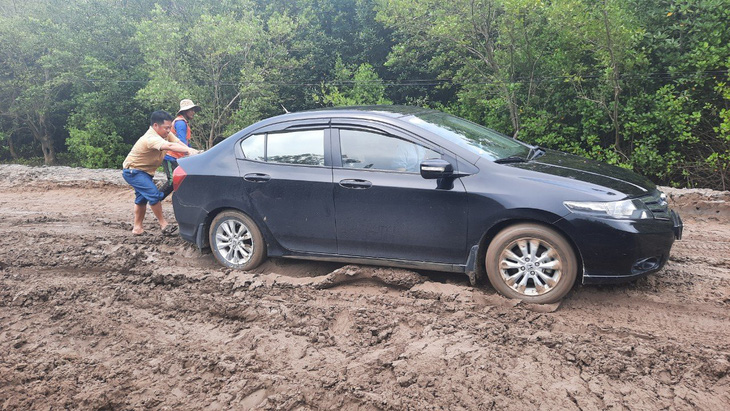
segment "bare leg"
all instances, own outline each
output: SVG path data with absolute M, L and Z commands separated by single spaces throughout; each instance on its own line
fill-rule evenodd
M 158 202 L 158 203 L 154 205 L 149 205 L 152 210 L 155 216 L 159 222 L 162 229 L 166 228 L 168 224 L 168 223 L 164 217 L 162 210 L 162 202 Z
M 132 232 L 133 234 L 138 235 L 142 234 L 144 231 L 143 227 L 143 223 L 144 217 L 146 213 L 146 205 L 135 204 L 134 211 L 134 224 Z

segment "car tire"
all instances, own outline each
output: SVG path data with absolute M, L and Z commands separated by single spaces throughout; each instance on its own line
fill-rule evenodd
M 571 289 L 577 276 L 578 265 L 575 253 L 571 245 L 560 233 L 543 225 L 526 223 L 514 225 L 503 229 L 493 238 L 486 253 L 485 266 L 489 280 L 493 287 L 504 296 L 538 304 L 554 303 L 562 299 Z
M 236 211 L 224 211 L 216 216 L 211 223 L 209 233 L 209 244 L 215 258 L 224 266 L 245 271 L 255 268 L 262 263 L 266 256 L 266 245 L 260 230 L 254 221 L 243 213 Z

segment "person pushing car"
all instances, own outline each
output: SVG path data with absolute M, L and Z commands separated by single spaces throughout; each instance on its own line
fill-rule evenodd
M 191 146 L 191 131 L 189 123 L 193 118 L 195 114 L 201 110 L 201 107 L 195 104 L 189 99 L 184 99 L 180 101 L 180 108 L 177 113 L 177 117 L 173 120 L 171 131 L 184 145 Z M 177 166 L 177 159 L 185 154 L 171 151 L 165 155 L 162 165 L 168 180 L 168 185 L 172 185 L 172 175 L 174 170 Z
M 161 164 L 167 151 L 190 155 L 197 154 L 198 150 L 189 147 L 183 143 L 171 132 L 173 118 L 171 114 L 162 110 L 152 112 L 150 119 L 150 127 L 145 134 L 138 139 L 123 162 L 123 179 L 135 189 L 134 223 L 132 231 L 133 235 L 141 235 L 144 231 L 142 224 L 146 213 L 146 207 L 148 203 L 163 230 L 163 234 L 170 235 L 176 231 L 177 227 L 169 224 L 163 216 L 161 201 L 172 192 L 172 185 L 168 184 L 162 191 L 158 189 L 153 180 L 154 173 Z

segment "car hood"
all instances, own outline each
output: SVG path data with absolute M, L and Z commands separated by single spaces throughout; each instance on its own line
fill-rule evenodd
M 526 170 L 582 181 L 604 187 L 624 194 L 631 197 L 639 196 L 651 193 L 656 189 L 656 185 L 646 178 L 632 171 L 585 158 L 556 151 L 548 150 L 544 155 L 528 162 L 509 164 L 511 166 Z

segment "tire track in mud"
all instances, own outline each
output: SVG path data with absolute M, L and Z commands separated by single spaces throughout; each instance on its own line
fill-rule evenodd
M 88 272 L 89 281 L 65 281 L 65 287 L 42 289 L 30 296 L 34 303 L 20 305 L 28 308 L 55 307 L 45 314 L 62 329 L 59 346 L 68 335 L 92 338 L 87 347 L 76 342 L 73 353 L 60 352 L 62 359 L 86 358 L 93 365 L 105 364 L 128 391 L 135 392 L 130 375 L 114 368 L 132 368 L 152 375 L 141 381 L 151 382 L 154 375 L 185 366 L 204 380 L 235 376 L 257 379 L 262 387 L 274 382 L 255 375 L 264 370 L 277 371 L 278 386 L 302 387 L 296 382 L 301 373 L 346 397 L 356 388 L 354 381 L 386 396 L 391 392 L 394 400 L 402 394 L 379 382 L 385 373 L 396 379 L 397 387 L 444 388 L 433 364 L 471 374 L 460 375 L 462 390 L 476 392 L 480 380 L 494 374 L 510 383 L 531 374 L 550 378 L 558 368 L 564 378 L 571 373 L 584 389 L 595 379 L 602 385 L 633 384 L 647 376 L 664 382 L 664 386 L 691 376 L 711 381 L 724 370 L 701 366 L 710 363 L 716 352 L 688 352 L 683 346 L 627 332 L 615 335 L 610 328 L 591 326 L 586 330 L 561 328 L 556 317 L 519 309 L 495 307 L 479 312 L 458 311 L 456 304 L 434 300 L 396 301 L 389 297 L 358 296 L 348 307 L 341 304 L 309 306 L 311 289 L 259 286 L 240 300 L 232 295 L 241 291 L 221 290 L 221 282 L 168 284 L 131 278 L 127 275 L 107 274 L 101 279 L 95 278 L 99 273 Z M 497 399 L 495 406 L 508 406 L 516 399 L 537 406 L 536 397 L 508 390 L 504 384 L 488 389 Z M 63 325 L 75 321 L 78 314 L 94 317 L 75 305 L 96 307 L 107 319 L 100 324 Z M 573 396 L 579 404 L 601 406 L 610 405 L 574 387 Z M 82 292 L 88 282 L 109 282 L 100 296 Z M 323 368 L 334 372 L 334 380 L 311 375 Z M 338 406 L 337 395 L 310 403 Z M 70 275 L 62 270 L 53 270 L 49 283 L 58 283 L 58 276 Z M 427 406 L 422 393 L 406 405 Z M 106 357 L 93 350 L 103 344 L 114 358 Z M 207 356 L 192 355 L 196 346 L 206 347 Z M 478 406 L 463 399 L 449 398 L 466 407 Z M 519 356 L 509 347 L 525 347 Z M 509 364 L 516 365 L 513 369 L 494 370 Z M 551 353 L 549 362 L 541 359 L 545 352 Z M 385 316 L 391 306 L 400 308 Z M 364 404 L 374 404 L 363 394 Z M 343 334 L 351 336 L 339 344 Z M 183 391 L 189 393 L 194 389 L 184 386 Z M 63 308 L 71 300 L 72 308 Z M 228 384 L 216 387 L 224 391 Z M 268 351 L 277 350 L 273 358 Z
M 729 224 L 694 220 L 683 241 L 675 245 L 670 263 L 661 272 L 632 284 L 606 287 L 576 287 L 562 305 L 543 311 L 498 297 L 490 287 L 471 288 L 460 278 L 401 271 L 272 259 L 254 273 L 241 273 L 219 268 L 211 258 L 179 239 L 161 237 L 151 222 L 144 237 L 130 236 L 131 193 L 117 185 L 77 182 L 74 187 L 55 186 L 44 178 L 41 190 L 31 193 L 7 187 L 0 166 L 0 211 L 15 210 L 15 214 L 0 214 L 0 374 L 0 407 L 7 408 L 285 408 L 477 409 L 572 408 L 690 408 L 725 409 L 730 402 L 730 359 L 726 272 L 711 259 L 721 260 L 725 249 L 717 239 L 730 231 Z M 78 209 L 82 204 L 95 204 L 94 208 Z

